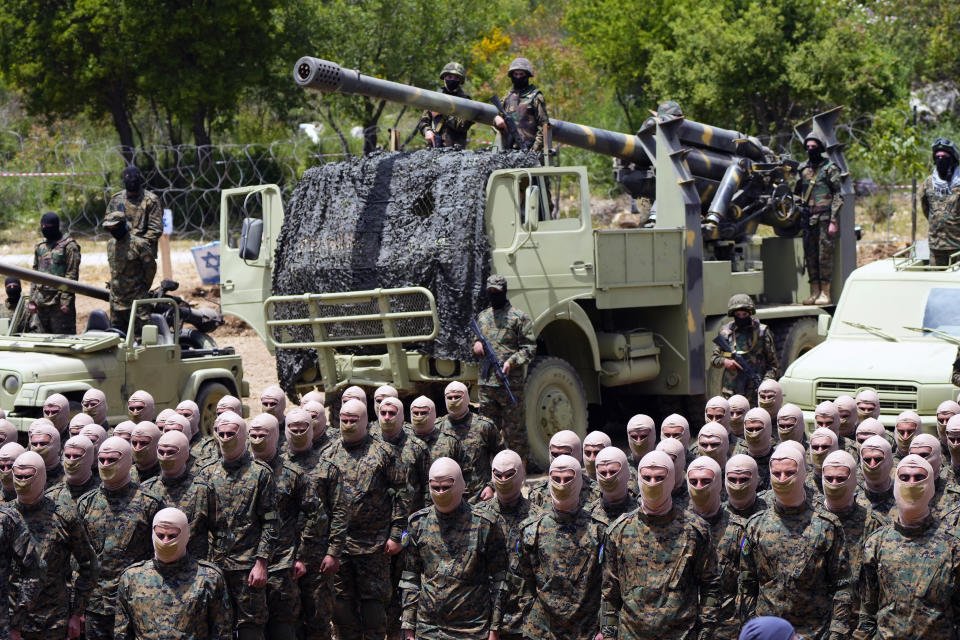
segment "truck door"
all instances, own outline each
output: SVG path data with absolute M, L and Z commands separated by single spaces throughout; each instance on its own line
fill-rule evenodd
M 146 303 L 152 307 L 151 322 L 146 324 L 140 336 L 134 336 L 130 331 L 126 337 L 125 352 L 126 356 L 124 382 L 122 394 L 124 401 L 137 389 L 147 390 L 154 397 L 157 413 L 165 408 L 175 408 L 179 401 L 179 365 L 180 357 L 179 334 L 179 310 L 171 299 L 159 299 L 160 302 L 137 300 L 130 317 L 134 318 L 138 307 Z M 170 317 L 172 321 L 164 320 L 164 315 Z

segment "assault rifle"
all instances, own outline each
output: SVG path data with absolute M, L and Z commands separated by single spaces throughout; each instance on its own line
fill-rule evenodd
M 740 355 L 736 352 L 727 340 L 720 334 L 714 337 L 713 342 L 724 352 L 730 354 L 730 358 L 734 360 L 741 368 L 744 375 L 757 387 L 762 383 L 762 377 L 759 372 Z M 741 393 L 745 390 L 746 380 L 743 376 L 737 376 L 737 387 L 736 392 Z
M 505 108 L 498 96 L 495 95 L 491 97 L 490 102 L 495 106 L 506 125 L 507 131 L 502 133 L 503 141 L 503 145 L 505 149 L 513 149 L 515 144 L 519 150 L 528 150 L 530 146 L 520 132 L 514 120 L 505 112 Z
M 471 319 L 471 327 L 479 339 L 483 346 L 484 354 L 484 359 L 481 365 L 481 379 L 487 378 L 489 372 L 492 368 L 499 380 L 506 390 L 513 404 L 518 404 L 516 399 L 512 393 L 510 385 L 506 376 L 503 372 L 502 367 L 497 358 L 491 344 L 483 334 L 478 324 L 475 319 Z

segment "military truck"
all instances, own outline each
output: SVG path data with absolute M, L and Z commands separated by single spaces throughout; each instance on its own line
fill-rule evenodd
M 852 396 L 867 388 L 875 390 L 880 398 L 880 419 L 889 430 L 894 428 L 897 415 L 906 410 L 916 411 L 922 418 L 924 431 L 936 434 L 936 408 L 942 401 L 956 399 L 959 389 L 951 383 L 952 368 L 960 346 L 960 255 L 947 267 L 930 267 L 924 243 L 904 250 L 892 257 L 865 265 L 851 273 L 833 315 L 820 317 L 818 329 L 825 341 L 792 363 L 781 380 L 786 399 L 802 408 L 809 429 L 814 422 L 813 413 L 817 404 L 844 394 Z
M 221 348 L 205 333 L 197 329 L 181 328 L 181 302 L 170 297 L 157 297 L 135 301 L 127 332 L 112 329 L 104 310 L 93 310 L 83 332 L 76 335 L 58 335 L 18 332 L 28 301 L 24 295 L 11 319 L 0 319 L 0 405 L 9 421 L 25 432 L 30 423 L 42 416 L 42 407 L 48 396 L 58 392 L 68 398 L 72 415 L 81 410 L 80 402 L 87 389 L 96 388 L 106 393 L 109 410 L 108 421 L 114 425 L 126 419 L 127 398 L 137 389 L 147 389 L 155 399 L 157 411 L 170 408 L 187 399 L 196 401 L 201 411 L 201 426 L 208 433 L 212 424 L 217 403 L 224 395 L 249 396 L 249 385 L 243 378 L 243 363 L 232 347 Z M 106 301 L 110 295 L 106 289 L 19 267 L 0 263 L 0 273 Z M 134 335 L 134 317 L 145 306 L 151 320 L 143 326 L 139 337 Z
M 532 451 L 543 463 L 550 435 L 563 428 L 586 432 L 589 407 L 602 423 L 604 411 L 641 398 L 667 403 L 703 402 L 704 396 L 719 393 L 721 371 L 710 366 L 711 341 L 726 318 L 727 302 L 732 293 L 748 293 L 758 301 L 758 317 L 773 328 L 784 366 L 818 343 L 818 318 L 829 310 L 797 303 L 809 295 L 797 227 L 799 215 L 788 181 L 797 163 L 777 156 L 753 137 L 680 118 L 650 119 L 636 136 L 551 119 L 551 140 L 619 158 L 625 185 L 633 195 L 654 197 L 658 214 L 654 228 L 597 229 L 591 217 L 588 175 L 583 166 L 543 166 L 493 171 L 486 183 L 485 227 L 491 250 L 490 272 L 506 276 L 510 300 L 533 317 L 538 355 L 527 371 L 524 409 Z M 252 326 L 270 350 L 313 349 L 318 363 L 287 386 L 295 395 L 316 387 L 332 394 L 352 384 L 374 387 L 388 382 L 407 394 L 436 391 L 451 380 L 477 381 L 476 363 L 433 358 L 412 346 L 436 338 L 438 325 L 434 295 L 424 287 L 272 295 L 278 238 L 285 221 L 281 190 L 273 184 L 223 190 L 221 204 L 221 293 L 224 310 Z M 294 65 L 295 82 L 311 89 L 369 96 L 491 124 L 498 111 L 492 106 L 349 72 L 334 63 L 307 57 Z M 819 134 L 844 177 L 845 204 L 841 212 L 834 290 L 839 292 L 855 261 L 852 188 L 834 131 L 838 108 L 798 126 L 799 135 Z M 305 312 L 297 318 L 278 318 L 277 308 L 297 301 Z M 305 326 L 312 330 L 312 339 L 293 338 Z M 760 227 L 774 228 L 776 233 L 761 238 Z

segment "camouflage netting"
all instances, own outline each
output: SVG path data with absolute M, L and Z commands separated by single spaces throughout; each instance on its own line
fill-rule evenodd
M 274 295 L 351 291 L 423 285 L 435 294 L 439 319 L 439 334 L 433 342 L 403 345 L 438 358 L 472 360 L 470 320 L 485 304 L 484 282 L 489 270 L 489 247 L 484 230 L 485 188 L 489 174 L 497 169 L 533 166 L 539 162 L 534 154 L 517 152 L 501 153 L 428 149 L 410 153 L 380 153 L 315 167 L 305 172 L 287 205 L 283 227 L 278 243 L 273 285 Z M 282 385 L 289 393 L 305 371 L 318 367 L 316 355 L 312 350 L 277 350 L 277 373 Z M 327 324 L 328 338 L 348 340 L 356 336 L 382 335 L 379 321 Z M 377 304 L 367 302 L 349 306 L 323 306 L 321 313 L 332 315 L 377 313 Z M 391 310 L 424 309 L 427 304 L 424 296 L 391 298 Z M 279 320 L 306 316 L 308 310 L 300 303 L 276 306 L 275 315 Z M 429 321 L 413 319 L 399 323 L 402 335 L 413 335 L 430 327 Z M 296 341 L 312 341 L 311 328 L 293 330 L 290 337 Z M 352 353 L 383 353 L 383 347 L 352 348 Z

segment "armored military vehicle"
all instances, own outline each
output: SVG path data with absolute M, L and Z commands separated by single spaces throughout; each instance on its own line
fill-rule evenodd
M 142 329 L 140 336 L 134 336 L 133 319 L 127 332 L 112 329 L 105 311 L 94 310 L 82 332 L 74 336 L 16 332 L 26 308 L 27 296 L 22 297 L 13 318 L 0 320 L 0 407 L 19 430 L 25 431 L 33 420 L 42 417 L 42 407 L 48 396 L 58 392 L 69 399 L 72 414 L 81 411 L 80 400 L 89 388 L 98 388 L 106 394 L 109 408 L 108 422 L 114 425 L 126 419 L 127 398 L 137 389 L 147 389 L 155 399 L 157 411 L 174 407 L 183 400 L 195 400 L 202 411 L 201 426 L 209 433 L 217 404 L 224 395 L 249 396 L 249 385 L 244 379 L 241 359 L 232 347 L 220 348 L 206 332 L 181 326 L 181 301 L 165 295 L 135 301 L 132 319 L 144 305 L 148 308 L 150 320 Z M 107 301 L 110 294 L 106 289 L 15 266 L 0 263 L 0 273 Z M 200 319 L 201 329 L 209 329 L 209 322 Z
M 587 430 L 588 408 L 608 409 L 640 399 L 682 404 L 719 392 L 721 371 L 710 366 L 711 339 L 725 320 L 727 300 L 734 293 L 748 293 L 758 301 L 758 317 L 773 328 L 784 366 L 818 342 L 817 319 L 827 309 L 797 304 L 809 294 L 797 230 L 799 215 L 788 181 L 796 163 L 778 156 L 753 137 L 680 118 L 651 118 L 636 136 L 551 119 L 551 140 L 619 158 L 623 183 L 633 195 L 654 198 L 658 214 L 653 228 L 606 229 L 593 226 L 587 170 L 580 166 L 527 166 L 494 170 L 486 175 L 478 215 L 489 246 L 489 272 L 506 276 L 510 300 L 533 317 L 538 355 L 527 371 L 524 407 L 532 451 L 545 462 L 549 437 L 559 429 Z M 336 196 L 345 207 L 365 197 L 357 224 L 337 237 L 301 224 L 306 198 L 316 197 L 318 173 L 305 174 L 285 214 L 280 190 L 273 184 L 223 190 L 221 206 L 221 290 L 223 309 L 249 323 L 283 364 L 295 352 L 299 367 L 278 367 L 281 382 L 293 397 L 313 387 L 332 393 L 354 384 L 370 387 L 390 383 L 406 394 L 434 392 L 451 380 L 476 381 L 477 369 L 473 356 L 452 357 L 436 346 L 453 332 L 467 348 L 473 341 L 468 327 L 446 327 L 440 317 L 449 304 L 467 304 L 472 314 L 483 307 L 479 273 L 459 296 L 438 305 L 437 292 L 418 282 L 372 280 L 360 290 L 307 288 L 312 275 L 308 264 L 289 277 L 289 244 L 310 245 L 315 266 L 336 258 L 349 265 L 402 200 L 432 205 L 413 213 L 428 221 L 446 193 L 430 183 L 417 198 L 378 190 Z M 493 125 L 496 107 L 362 75 L 316 58 L 302 58 L 293 69 L 296 83 L 315 90 L 367 95 Z M 837 243 L 835 292 L 854 265 L 853 192 L 834 129 L 839 110 L 832 110 L 797 127 L 801 136 L 812 132 L 824 139 L 830 159 L 843 170 L 846 199 L 841 215 L 841 241 Z M 449 162 L 454 150 L 423 150 L 439 163 Z M 380 161 L 375 179 L 387 186 L 393 178 Z M 295 224 L 300 231 L 278 250 L 278 239 Z M 375 237 L 375 250 L 398 241 Z M 341 181 L 370 182 L 345 172 Z M 417 260 L 434 260 L 437 252 L 427 250 Z M 405 154 L 385 156 L 399 167 Z M 431 157 L 416 155 L 414 163 L 431 164 Z M 403 247 L 414 253 L 422 243 L 411 242 Z M 378 215 L 375 225 L 362 218 L 369 213 Z M 760 228 L 773 228 L 777 233 L 759 236 Z M 448 239 L 428 238 L 439 248 Z

